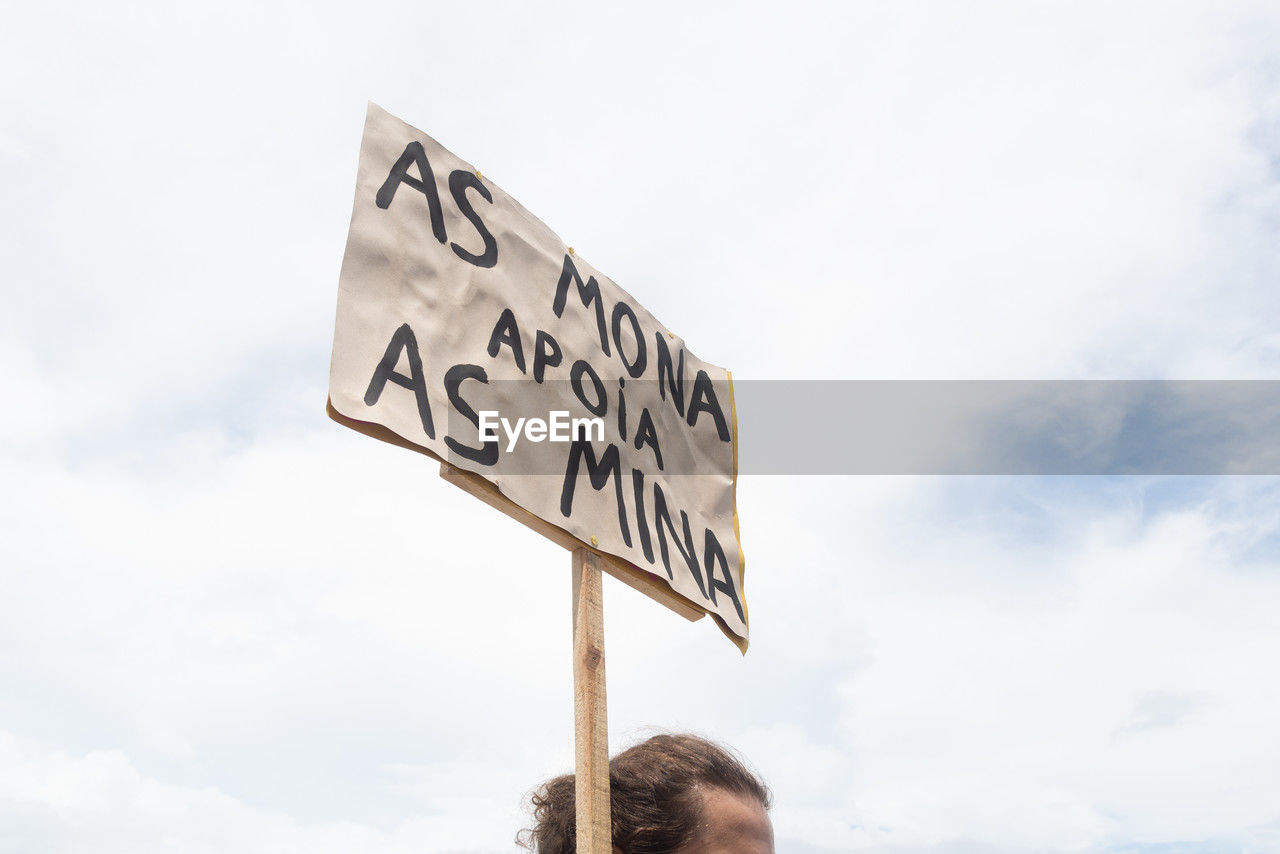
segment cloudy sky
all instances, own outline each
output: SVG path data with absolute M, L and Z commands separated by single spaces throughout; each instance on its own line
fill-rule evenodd
M 481 169 L 712 361 L 747 379 L 1255 379 L 1280 377 L 1280 15 L 1272 3 L 376 4 L 11 4 L 0 32 L 0 256 L 6 309 L 0 313 L 0 371 L 8 402 L 0 436 L 0 852 L 213 852 L 338 854 L 512 851 L 529 788 L 572 765 L 568 555 L 439 480 L 434 463 L 339 427 L 323 415 L 334 307 L 366 102 L 374 100 Z M 778 851 L 791 853 L 1280 852 L 1280 483 L 1265 477 L 797 477 L 745 476 L 738 487 L 753 643 L 744 659 L 707 621 L 689 625 L 610 581 L 606 593 L 611 741 L 622 746 L 657 728 L 699 731 L 740 748 L 775 789 Z M 841 423 L 821 423 L 813 441 L 841 442 Z

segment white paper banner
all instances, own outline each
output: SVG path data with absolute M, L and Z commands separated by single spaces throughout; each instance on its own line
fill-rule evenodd
M 682 597 L 707 612 L 745 649 L 747 617 L 735 503 L 736 430 L 730 378 L 725 370 L 702 361 L 626 292 L 592 266 L 508 195 L 429 137 L 370 103 L 361 148 L 352 220 L 341 273 L 329 392 L 331 408 L 348 420 L 384 427 L 416 447 L 485 478 L 516 504 L 601 552 L 616 556 L 664 580 Z

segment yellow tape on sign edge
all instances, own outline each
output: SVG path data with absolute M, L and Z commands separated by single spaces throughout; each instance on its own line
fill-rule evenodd
M 750 635 L 749 609 L 745 588 L 745 554 L 742 546 L 737 501 L 738 467 L 738 422 L 732 372 L 726 369 L 729 384 L 731 409 L 733 473 L 732 490 L 733 512 L 733 527 L 738 546 L 741 588 L 740 595 L 743 607 L 744 623 Z M 728 632 L 731 639 L 745 656 L 749 641 Z

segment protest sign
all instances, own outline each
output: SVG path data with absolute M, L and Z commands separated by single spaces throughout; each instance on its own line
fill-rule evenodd
M 506 510 L 507 501 L 545 525 L 545 533 L 565 545 L 580 545 L 673 591 L 691 610 L 708 612 L 740 649 L 746 650 L 748 622 L 735 503 L 737 435 L 729 373 L 696 357 L 683 341 L 485 176 L 416 129 L 370 103 L 361 146 L 354 209 L 341 272 L 329 391 L 329 412 L 336 420 L 379 438 L 414 448 L 444 462 L 451 479 Z

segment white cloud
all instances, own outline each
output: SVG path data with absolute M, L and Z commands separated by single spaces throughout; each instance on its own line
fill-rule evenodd
M 4 850 L 135 852 L 201 852 L 240 851 L 252 854 L 286 854 L 290 852 L 382 852 L 396 854 L 425 850 L 466 852 L 504 848 L 510 837 L 494 819 L 495 814 L 511 816 L 511 810 L 482 797 L 433 797 L 434 814 L 408 819 L 387 830 L 338 819 L 303 823 L 286 814 L 252 805 L 211 787 L 198 788 L 174 784 L 143 774 L 121 750 L 93 751 L 79 756 L 47 750 L 20 740 L 9 733 L 0 733 L 0 818 L 5 828 L 0 838 Z

